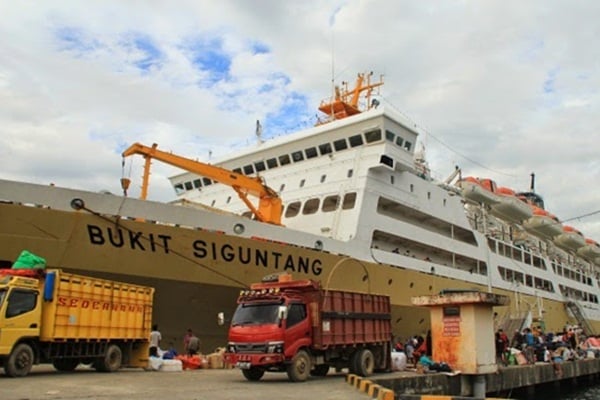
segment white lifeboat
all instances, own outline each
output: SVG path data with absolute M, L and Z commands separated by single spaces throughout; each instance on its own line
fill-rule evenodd
M 526 230 L 536 235 L 550 239 L 563 233 L 562 225 L 559 221 L 557 217 L 545 210 L 533 205 L 530 205 L 533 215 L 528 219 L 523 222 L 523 225 Z
M 495 182 L 489 179 L 481 179 L 473 177 L 466 177 L 457 182 L 456 185 L 460 187 L 462 196 L 470 200 L 480 203 L 488 204 L 489 205 L 498 203 L 500 201 L 499 197 L 494 193 L 496 188 Z
M 512 189 L 504 187 L 499 187 L 496 191 L 499 199 L 498 203 L 492 205 L 490 212 L 494 215 L 509 222 L 520 222 L 533 216 L 533 211 L 529 204 L 518 198 Z
M 600 263 L 600 244 L 593 240 L 586 237 L 585 241 L 585 245 L 581 247 L 576 252 L 581 256 L 592 262 Z
M 570 226 L 563 226 L 563 233 L 562 233 L 554 238 L 554 241 L 556 245 L 568 251 L 569 250 L 577 251 L 578 249 L 586 245 L 585 239 L 582 233 L 574 228 Z

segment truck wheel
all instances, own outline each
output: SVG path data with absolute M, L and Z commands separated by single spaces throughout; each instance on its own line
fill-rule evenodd
M 375 362 L 373 353 L 368 349 L 360 349 L 356 354 L 354 358 L 354 369 L 357 374 L 364 377 L 367 377 L 373 374 Z
M 121 350 L 118 346 L 113 344 L 109 346 L 104 357 L 100 363 L 98 370 L 105 372 L 113 372 L 117 370 L 121 367 L 122 359 L 122 354 Z
M 250 381 L 256 381 L 260 380 L 263 376 L 265 372 L 263 369 L 252 367 L 253 368 L 241 370 L 245 378 Z
M 63 358 L 61 359 L 54 359 L 52 363 L 56 370 L 61 371 L 73 371 L 79 364 L 79 360 L 74 358 Z
M 22 377 L 27 375 L 31 370 L 34 360 L 33 349 L 28 345 L 23 343 L 16 346 L 12 351 L 5 365 L 5 373 L 10 377 Z
M 296 354 L 292 359 L 290 364 L 287 367 L 287 374 L 290 380 L 294 382 L 300 382 L 305 381 L 308 377 L 311 370 L 311 360 L 309 354 L 304 350 L 299 350 Z
M 313 376 L 326 376 L 329 370 L 329 365 L 325 364 L 319 364 L 321 365 L 316 365 L 314 368 L 310 373 Z

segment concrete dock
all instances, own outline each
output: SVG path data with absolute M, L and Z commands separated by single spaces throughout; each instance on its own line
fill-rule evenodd
M 472 390 L 471 384 L 473 376 L 459 374 L 441 373 L 429 373 L 421 374 L 410 371 L 402 371 L 363 378 L 349 375 L 347 380 L 350 385 L 376 399 L 404 399 L 408 396 L 429 395 L 439 395 L 459 397 L 468 397 Z M 587 360 L 568 361 L 560 364 L 560 369 L 549 363 L 539 363 L 531 365 L 500 367 L 497 373 L 483 375 L 485 378 L 486 392 L 489 396 L 502 397 L 502 393 L 507 393 L 520 389 L 525 389 L 533 394 L 536 386 L 547 384 L 559 385 L 580 381 L 600 383 L 600 359 L 585 359 Z

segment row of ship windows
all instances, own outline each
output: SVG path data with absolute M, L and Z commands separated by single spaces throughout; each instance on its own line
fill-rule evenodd
M 356 192 L 349 192 L 342 197 L 335 195 L 327 196 L 322 200 L 319 198 L 312 198 L 307 200 L 303 203 L 299 201 L 295 201 L 288 204 L 282 212 L 286 218 L 292 218 L 298 215 L 309 215 L 317 213 L 319 209 L 324 213 L 332 212 L 335 211 L 341 207 L 342 210 L 348 210 L 354 208 L 356 203 Z M 251 218 L 252 214 L 249 210 L 241 215 Z
M 598 304 L 599 302 L 598 296 L 590 293 L 559 284 L 559 288 L 562 294 L 568 298 L 576 300 L 581 300 Z
M 488 244 L 492 251 L 496 253 L 512 259 L 535 267 L 543 270 L 547 269 L 545 262 L 542 258 L 538 256 L 533 254 L 528 250 L 515 246 L 505 243 L 499 241 L 492 238 L 488 238 Z M 497 251 L 495 245 L 495 244 L 497 244 Z
M 321 156 L 355 147 L 361 146 L 365 143 L 373 143 L 382 140 L 382 133 L 381 129 L 376 129 L 362 134 L 358 134 L 336 140 L 331 143 L 327 142 L 317 146 L 309 147 L 305 149 L 267 159 L 266 161 L 258 161 L 252 164 L 248 164 L 242 167 L 233 169 L 232 171 L 240 174 L 249 175 L 282 166 Z M 217 182 L 205 177 L 204 177 L 189 181 L 175 184 L 174 187 L 177 194 L 207 186 Z M 400 136 L 386 129 L 385 134 L 386 140 L 407 151 L 411 151 L 412 143 Z
M 508 282 L 514 283 L 518 283 L 526 285 L 526 286 L 550 292 L 554 292 L 553 283 L 550 281 L 517 271 L 505 267 L 499 266 L 498 269 L 502 279 Z
M 499 266 L 498 269 L 503 280 L 513 283 L 515 282 L 526 285 L 526 286 L 549 292 L 554 292 L 553 283 L 547 280 L 536 277 L 517 271 L 505 267 Z M 559 284 L 560 291 L 564 296 L 578 300 L 586 301 L 598 304 L 598 296 L 590 293 Z
M 553 261 L 551 263 L 554 272 L 568 279 L 583 283 L 587 285 L 592 286 L 592 278 L 586 276 L 580 272 L 567 267 Z

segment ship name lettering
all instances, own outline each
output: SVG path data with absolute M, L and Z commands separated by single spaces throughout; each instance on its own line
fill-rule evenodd
M 128 245 L 130 249 L 134 250 L 138 249 L 144 251 L 148 250 L 154 252 L 161 248 L 165 254 L 169 254 L 169 242 L 171 236 L 161 234 L 155 235 L 152 233 L 146 235 L 141 232 L 136 232 L 119 228 L 115 228 L 107 227 L 105 232 L 100 226 L 87 224 L 87 228 L 90 244 L 103 246 L 109 244 L 114 247 L 119 248 Z M 149 249 L 144 245 L 143 240 L 149 244 Z
M 206 241 L 199 239 L 194 241 L 192 245 L 194 257 L 202 259 L 208 258 L 214 261 L 224 261 L 230 263 L 239 263 L 245 265 L 253 265 L 259 267 L 279 269 L 289 272 L 297 272 L 319 276 L 322 272 L 322 263 L 320 259 L 311 259 L 310 257 L 287 255 L 279 252 L 241 246 L 236 246 L 229 244 L 218 244 L 214 242 L 207 243 Z

